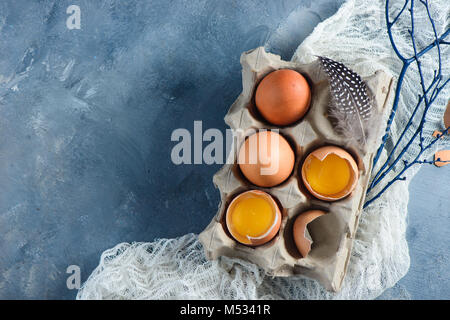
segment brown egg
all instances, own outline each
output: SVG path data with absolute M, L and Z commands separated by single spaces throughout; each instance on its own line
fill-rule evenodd
M 293 228 L 293 237 L 297 248 L 301 254 L 303 258 L 307 256 L 311 249 L 312 241 L 306 237 L 306 229 L 308 224 L 320 216 L 327 214 L 323 211 L 317 210 L 311 210 L 302 213 L 298 215 L 294 223 Z
M 275 200 L 268 194 L 262 191 L 256 190 L 251 190 L 240 194 L 232 200 L 227 209 L 226 216 L 226 225 L 228 230 L 234 239 L 240 243 L 252 246 L 262 245 L 274 238 L 280 228 L 281 222 L 281 212 Z
M 306 158 L 302 166 L 301 174 L 303 182 L 312 195 L 319 199 L 327 201 L 335 201 L 343 198 L 350 194 L 356 186 L 359 175 L 358 167 L 354 159 L 348 152 L 341 148 L 334 146 L 325 146 L 310 153 Z
M 282 126 L 291 124 L 297 121 L 303 117 L 309 108 L 311 99 L 311 92 L 308 83 L 304 77 L 296 71 L 288 69 L 282 69 L 272 72 L 264 77 L 257 87 L 255 98 L 256 107 L 263 117 L 269 122 L 273 124 Z
M 241 147 L 238 156 L 238 164 L 244 176 L 252 183 L 261 187 L 272 187 L 281 183 L 287 179 L 293 170 L 295 160 L 295 156 L 291 147 L 284 137 L 275 132 L 269 131 L 260 131 L 247 138 Z

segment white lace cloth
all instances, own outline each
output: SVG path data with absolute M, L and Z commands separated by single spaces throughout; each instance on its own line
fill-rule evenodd
M 174 239 L 160 239 L 150 243 L 122 243 L 102 254 L 99 265 L 78 292 L 77 299 L 368 299 L 375 298 L 405 275 L 410 263 L 407 243 L 405 237 L 408 196 L 408 182 L 417 170 L 417 166 L 407 173 L 408 181 L 396 183 L 377 201 L 363 211 L 343 289 L 338 293 L 329 293 L 315 281 L 297 277 L 283 278 L 271 278 L 256 266 L 248 262 L 223 257 L 217 261 L 207 261 L 196 235 L 190 234 Z M 386 31 L 384 13 L 384 0 L 348 0 L 335 15 L 318 25 L 312 33 L 298 48 L 292 59 L 306 63 L 317 55 L 323 55 L 342 62 L 363 76 L 371 74 L 378 68 L 397 76 L 402 66 L 391 48 Z M 413 72 L 407 75 L 392 133 L 394 140 L 400 135 L 416 102 L 421 87 Z M 448 26 L 450 0 L 433 0 L 431 4 L 431 12 L 437 23 L 437 30 L 439 34 Z M 442 115 L 446 102 L 441 98 L 430 112 L 424 136 L 429 141 L 434 130 L 443 128 Z M 434 38 L 424 10 L 418 4 L 415 16 L 419 47 L 425 40 Z M 411 43 L 407 33 L 396 33 L 397 44 L 401 52 L 411 52 Z M 425 55 L 423 64 L 429 66 L 424 70 L 426 76 L 433 72 L 429 57 Z M 417 151 L 417 146 L 405 154 L 405 159 L 410 161 Z M 397 9 L 403 4 L 403 0 L 391 0 Z M 443 73 L 448 75 L 449 63 L 443 63 Z M 288 20 L 293 22 L 298 12 L 294 11 Z M 449 89 L 442 93 L 440 97 L 449 97 Z M 405 24 L 410 21 L 401 19 L 400 26 Z M 448 57 L 448 52 L 444 48 L 443 57 Z M 392 143 L 388 143 L 386 149 L 392 148 Z M 408 137 L 414 132 L 409 129 Z M 404 15 L 409 19 L 407 10 Z

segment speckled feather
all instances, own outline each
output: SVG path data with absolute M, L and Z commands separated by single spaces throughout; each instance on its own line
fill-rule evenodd
M 329 76 L 330 87 L 332 98 L 332 102 L 329 109 L 329 114 L 335 121 L 334 125 L 339 134 L 343 135 L 349 143 L 355 142 L 361 147 L 366 143 L 367 139 L 368 127 L 366 124 L 373 116 L 373 105 L 370 92 L 365 83 L 358 74 L 354 72 L 341 63 L 335 61 L 325 57 L 318 57 L 324 71 Z

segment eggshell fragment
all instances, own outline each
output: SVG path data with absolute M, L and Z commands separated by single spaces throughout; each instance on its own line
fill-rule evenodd
M 298 215 L 294 223 L 293 228 L 293 236 L 296 246 L 303 258 L 307 256 L 311 249 L 312 240 L 308 238 L 309 234 L 307 232 L 307 225 L 314 220 L 320 216 L 324 215 L 325 213 L 324 211 L 316 210 L 311 210 L 302 213 Z
M 255 103 L 258 110 L 267 121 L 273 124 L 282 126 L 291 124 L 299 120 L 305 115 L 309 108 L 311 100 L 311 91 L 308 83 L 304 77 L 297 71 L 288 69 L 282 69 L 272 72 L 263 78 L 257 88 L 255 96 Z
M 226 225 L 228 230 L 233 238 L 237 241 L 243 244 L 251 246 L 258 246 L 266 243 L 273 239 L 280 229 L 282 216 L 278 205 L 272 197 L 268 193 L 258 190 L 251 190 L 240 194 L 232 200 L 227 209 L 226 214 Z M 231 222 L 231 213 L 235 206 L 239 201 L 246 197 L 261 197 L 268 201 L 271 204 L 274 211 L 274 219 L 272 224 L 265 233 L 257 237 L 253 237 L 237 234 L 234 229 Z
M 444 122 L 445 128 L 446 128 L 450 127 L 450 99 L 447 105 L 446 111 L 444 113 Z
M 449 102 L 447 105 L 447 107 L 444 113 L 443 120 L 445 129 L 449 127 L 450 127 L 450 99 Z M 437 138 L 439 136 L 437 135 L 442 135 L 442 132 L 440 131 L 435 130 L 433 133 L 433 137 Z M 441 139 L 445 137 L 443 136 L 441 136 Z M 447 134 L 450 134 L 450 132 L 447 132 Z
M 434 157 L 435 161 L 435 166 L 440 167 L 444 166 L 450 163 L 450 162 L 443 162 L 446 161 L 450 161 L 450 150 L 442 150 L 437 152 L 436 152 Z M 438 159 L 442 161 L 437 161 Z
M 239 166 L 244 176 L 252 183 L 261 187 L 272 187 L 281 183 L 287 179 L 291 173 L 293 169 L 295 161 L 295 156 L 291 147 L 284 137 L 273 131 L 261 131 L 252 135 L 245 140 L 239 152 L 238 159 Z
M 352 193 L 357 184 L 359 175 L 358 167 L 354 159 L 348 152 L 341 148 L 334 146 L 326 146 L 318 149 L 310 153 L 306 158 L 302 166 L 301 173 L 302 179 L 306 187 L 311 194 L 315 197 L 322 200 L 329 201 L 334 201 L 339 200 L 347 196 Z M 315 191 L 309 183 L 307 179 L 306 171 L 313 157 L 315 157 L 321 161 L 323 161 L 329 154 L 334 154 L 343 159 L 347 161 L 350 171 L 350 178 L 349 182 L 345 188 L 339 192 L 329 195 L 325 195 Z
M 446 161 L 450 161 L 450 150 L 441 150 L 441 151 L 436 152 L 434 157 L 435 161 L 435 166 L 440 167 L 447 165 L 450 162 L 443 162 Z M 450 99 L 445 110 L 443 120 L 445 128 L 446 128 L 450 127 Z M 436 139 L 439 135 L 442 135 L 442 132 L 438 131 L 434 131 L 433 135 Z M 445 138 L 443 137 L 445 136 L 441 136 L 441 139 Z M 441 161 L 437 161 L 437 159 L 443 160 Z

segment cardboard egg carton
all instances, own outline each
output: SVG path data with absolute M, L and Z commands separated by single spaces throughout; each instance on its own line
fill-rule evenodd
M 373 157 L 385 128 L 385 117 L 376 117 L 378 123 L 372 123 L 377 132 L 367 143 L 364 150 L 354 150 L 345 145 L 341 136 L 337 134 L 327 116 L 327 109 L 331 98 L 329 83 L 317 60 L 309 64 L 300 64 L 281 60 L 280 56 L 264 52 L 263 46 L 241 54 L 243 91 L 231 107 L 225 117 L 225 122 L 233 129 L 239 129 L 244 132 L 261 129 L 279 129 L 279 133 L 285 137 L 291 145 L 296 155 L 295 167 L 290 177 L 280 185 L 270 188 L 261 188 L 250 183 L 242 174 L 236 162 L 236 151 L 234 155 L 234 163 L 225 164 L 215 175 L 213 179 L 215 185 L 220 190 L 221 200 L 217 214 L 199 237 L 208 259 L 216 259 L 222 256 L 240 258 L 255 263 L 272 276 L 286 276 L 299 275 L 318 280 L 326 288 L 331 291 L 338 291 L 342 284 L 350 257 L 353 243 L 369 180 Z M 304 118 L 292 125 L 285 127 L 277 127 L 268 123 L 258 113 L 254 104 L 254 93 L 259 82 L 269 73 L 275 70 L 288 68 L 302 73 L 310 84 L 312 95 L 310 108 Z M 339 201 L 327 202 L 316 199 L 307 190 L 303 184 L 300 171 L 304 159 L 312 151 L 324 145 L 333 145 L 340 146 L 350 152 L 357 162 L 360 176 L 356 187 L 351 195 Z M 279 204 L 282 214 L 282 222 L 278 234 L 269 242 L 260 246 L 252 247 L 241 244 L 234 240 L 228 231 L 225 222 L 226 209 L 233 198 L 243 192 L 252 189 L 262 190 L 272 195 Z M 313 242 L 311 251 L 304 259 L 295 246 L 292 231 L 293 223 L 298 214 L 310 209 L 318 209 L 328 212 L 309 224 L 305 234 Z M 387 106 L 391 91 L 392 78 L 382 71 L 377 71 L 374 75 L 363 79 L 372 93 L 377 112 L 381 115 L 386 115 L 389 111 Z

